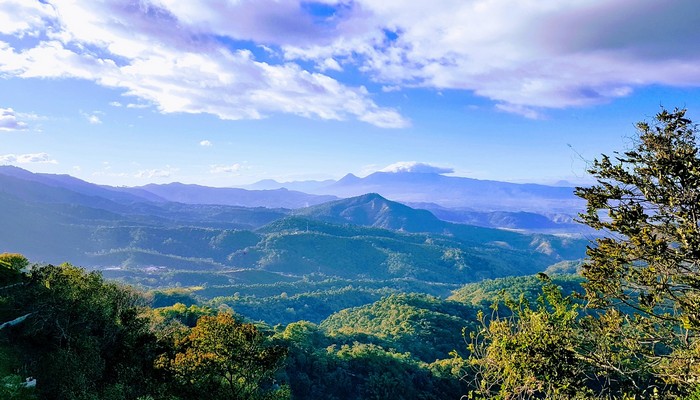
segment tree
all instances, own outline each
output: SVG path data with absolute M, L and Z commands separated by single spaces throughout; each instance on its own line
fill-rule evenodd
M 581 308 L 546 282 L 545 296 L 536 310 L 527 304 L 510 302 L 512 317 L 486 320 L 472 346 L 470 361 L 476 372 L 474 396 L 509 398 L 575 397 L 636 398 L 700 398 L 700 338 L 700 162 L 696 140 L 697 128 L 685 115 L 685 109 L 672 111 L 662 110 L 652 123 L 637 123 L 639 134 L 631 150 L 594 160 L 589 171 L 597 180 L 596 185 L 576 189 L 576 194 L 587 201 L 586 211 L 580 215 L 581 222 L 607 233 L 587 248 L 588 261 L 582 267 L 585 307 Z
M 19 313 L 28 316 L 22 324 L 3 331 L 4 337 L 22 356 L 22 363 L 28 366 L 28 373 L 37 378 L 36 388 L 40 397 L 54 399 L 135 398 L 151 391 L 153 360 L 158 353 L 155 349 L 155 338 L 149 331 L 149 322 L 141 316 L 145 302 L 141 295 L 128 288 L 105 282 L 98 272 L 87 273 L 83 269 L 67 264 L 58 266 L 49 265 L 32 268 L 23 278 L 23 286 L 14 291 L 9 305 Z
M 644 356 L 646 369 L 652 374 L 659 391 L 686 390 L 700 380 L 700 366 L 696 361 L 700 355 L 700 343 L 697 337 L 700 326 L 700 167 L 697 140 L 698 128 L 685 115 L 687 110 L 662 110 L 652 123 L 642 122 L 637 124 L 639 137 L 632 149 L 611 157 L 604 155 L 593 163 L 589 171 L 597 180 L 597 185 L 577 189 L 576 194 L 587 201 L 586 212 L 581 215 L 581 221 L 594 228 L 607 231 L 607 236 L 596 240 L 596 244 L 587 249 L 588 261 L 583 268 L 586 294 L 591 306 L 603 308 L 608 315 L 624 310 L 628 314 L 619 318 L 619 329 L 626 329 L 626 342 Z M 637 365 L 622 373 L 634 381 L 641 368 Z
M 287 389 L 274 384 L 273 379 L 286 354 L 286 348 L 268 344 L 265 335 L 252 324 L 238 322 L 230 313 L 220 313 L 215 316 L 202 316 L 186 336 L 177 339 L 175 345 L 176 353 L 171 355 L 165 354 L 157 360 L 156 365 L 172 373 L 177 382 L 181 384 L 181 391 L 192 398 L 201 398 L 202 393 L 207 393 L 207 398 L 236 400 L 255 399 L 282 399 L 288 397 Z
M 563 297 L 560 289 L 544 276 L 543 292 L 534 308 L 522 294 L 518 301 L 506 297 L 505 303 L 510 312 L 508 317 L 500 317 L 496 312 L 488 322 L 483 313 L 479 313 L 481 328 L 471 332 L 470 356 L 468 362 L 472 373 L 463 379 L 471 381 L 472 390 L 470 397 L 475 398 L 521 399 L 530 398 L 552 398 L 567 399 L 592 397 L 593 391 L 590 387 L 598 383 L 590 379 L 593 369 L 579 354 L 583 341 L 579 321 L 579 306 L 573 301 L 571 296 Z

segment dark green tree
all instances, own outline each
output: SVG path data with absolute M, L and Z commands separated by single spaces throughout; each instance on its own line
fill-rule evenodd
M 576 194 L 587 201 L 586 211 L 579 216 L 582 222 L 605 233 L 587 248 L 588 261 L 582 267 L 585 307 L 562 296 L 549 282 L 544 285 L 545 295 L 536 309 L 523 302 L 508 304 L 513 316 L 485 321 L 472 347 L 470 362 L 476 373 L 474 396 L 505 398 L 569 398 L 573 397 L 636 398 L 698 398 L 700 377 L 700 341 L 698 335 L 700 324 L 700 163 L 697 142 L 697 128 L 685 115 L 685 109 L 672 111 L 662 110 L 651 123 L 644 122 L 637 124 L 639 134 L 630 150 L 594 160 L 589 170 L 598 183 L 589 187 L 577 188 Z
M 98 272 L 87 273 L 82 269 L 68 264 L 37 266 L 24 275 L 21 288 L 14 288 L 9 306 L 27 317 L 22 323 L 3 331 L 3 336 L 21 356 L 20 362 L 27 367 L 27 372 L 36 378 L 37 392 L 41 398 L 62 399 L 104 399 L 133 398 L 151 393 L 154 372 L 153 361 L 160 350 L 156 350 L 155 338 L 149 331 L 149 322 L 141 316 L 144 309 L 144 301 L 140 294 L 128 288 L 104 281 Z
M 588 261 L 583 268 L 583 276 L 588 280 L 584 285 L 590 305 L 607 310 L 608 316 L 626 310 L 628 314 L 619 318 L 618 329 L 624 330 L 625 348 L 643 356 L 639 363 L 608 365 L 617 369 L 641 390 L 645 386 L 654 386 L 658 392 L 684 391 L 700 379 L 700 343 L 697 339 L 700 322 L 700 162 L 697 141 L 698 127 L 685 116 L 686 110 L 677 109 L 671 112 L 662 109 L 651 123 L 637 123 L 638 137 L 633 149 L 611 156 L 604 155 L 593 163 L 589 171 L 597 180 L 597 185 L 577 189 L 577 194 L 587 201 L 586 212 L 581 215 L 582 222 L 594 228 L 606 231 L 607 235 L 588 248 Z M 651 374 L 651 380 L 647 377 L 642 372 Z

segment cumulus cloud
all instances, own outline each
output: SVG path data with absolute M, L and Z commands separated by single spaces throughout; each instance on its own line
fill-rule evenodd
M 320 2 L 263 0 L 144 0 L 136 3 L 110 0 L 88 2 L 8 0 L 0 3 L 0 33 L 18 38 L 31 35 L 37 39 L 0 43 L 0 76 L 87 79 L 107 87 L 117 88 L 164 113 L 209 113 L 224 119 L 255 119 L 281 112 L 304 117 L 337 120 L 355 119 L 382 127 L 405 127 L 411 123 L 395 108 L 378 105 L 364 86 L 346 84 L 325 74 L 332 71 L 358 71 L 388 92 L 407 87 L 460 90 L 491 99 L 499 110 L 539 119 L 545 109 L 595 105 L 628 95 L 638 88 L 651 85 L 700 86 L 700 31 L 697 27 L 697 0 L 679 0 L 668 3 L 632 0 L 542 0 L 538 1 L 490 0 L 445 1 L 439 4 L 396 0 L 324 0 Z M 258 60 L 253 51 L 262 49 L 268 59 Z
M 58 162 L 50 157 L 48 153 L 41 153 L 19 154 L 10 154 L 0 155 L 0 164 L 30 164 L 34 163 L 45 164 L 57 164 Z
M 26 123 L 22 121 L 18 120 L 18 116 L 12 108 L 0 108 L 0 131 L 11 131 L 26 130 L 28 127 Z
M 47 1 L 39 17 L 5 30 L 17 37 L 35 32 L 40 32 L 40 41 L 8 43 L 0 40 L 0 75 L 27 78 L 79 78 L 93 81 L 103 86 L 123 89 L 126 95 L 134 96 L 164 113 L 209 113 L 224 119 L 259 119 L 275 113 L 289 113 L 305 117 L 336 120 L 357 119 L 377 126 L 392 128 L 409 126 L 409 121 L 394 109 L 377 105 L 363 86 L 348 86 L 320 72 L 310 72 L 294 62 L 269 63 L 256 60 L 251 51 L 235 45 L 235 40 L 250 40 L 272 43 L 282 40 L 286 43 L 303 44 L 318 40 L 330 25 L 315 20 L 313 15 L 305 10 L 302 3 L 264 0 L 264 7 L 257 1 L 230 2 L 221 0 L 205 0 L 186 2 L 163 0 L 141 1 L 136 6 L 116 0 L 97 2 L 69 2 Z M 0 4 L 0 20 L 14 18 L 14 13 L 29 14 L 36 11 L 36 5 L 14 0 Z M 339 70 L 341 66 L 329 58 L 323 61 L 326 69 Z
M 199 145 L 203 147 L 209 147 L 213 146 L 212 142 L 208 140 L 203 140 L 199 142 Z
M 341 29 L 361 14 L 363 31 L 347 31 L 329 44 L 321 43 L 283 46 L 287 59 L 309 60 L 321 65 L 329 58 L 342 62 L 355 63 L 376 81 L 390 87 L 397 86 L 462 89 L 493 100 L 500 110 L 511 112 L 530 118 L 539 117 L 540 109 L 595 105 L 628 95 L 635 89 L 646 85 L 700 86 L 700 70 L 694 68 L 700 61 L 697 43 L 700 43 L 700 32 L 697 28 L 697 1 L 683 0 L 670 3 L 622 1 L 544 0 L 535 2 L 505 0 L 441 2 L 439 8 L 428 2 L 420 2 L 356 0 L 350 3 L 364 12 L 350 14 L 336 25 Z
M 431 165 L 430 164 L 413 161 L 406 162 L 398 162 L 390 165 L 380 170 L 380 172 L 400 173 L 403 172 L 419 173 L 442 174 L 446 174 L 455 172 L 453 168 L 440 167 Z

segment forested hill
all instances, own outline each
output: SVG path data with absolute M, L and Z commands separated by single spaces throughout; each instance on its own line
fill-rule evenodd
M 0 176 L 0 205 L 5 212 L 3 218 L 15 229 L 0 232 L 0 241 L 3 250 L 20 252 L 38 261 L 58 263 L 68 260 L 84 266 L 208 271 L 253 270 L 297 277 L 312 273 L 349 278 L 413 278 L 422 280 L 457 283 L 492 277 L 533 273 L 561 260 L 582 258 L 585 241 L 546 235 L 528 235 L 441 221 L 425 210 L 416 210 L 374 194 L 370 194 L 295 210 L 175 203 L 117 191 L 67 177 L 33 174 L 18 169 L 4 168 Z

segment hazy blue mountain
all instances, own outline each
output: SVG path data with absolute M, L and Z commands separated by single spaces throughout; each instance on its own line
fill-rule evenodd
M 299 279 L 308 274 L 342 278 L 379 280 L 400 279 L 457 284 L 492 277 L 535 273 L 563 260 L 576 260 L 583 256 L 585 241 L 546 235 L 531 235 L 441 221 L 426 210 L 417 210 L 373 194 L 338 200 L 298 210 L 290 217 L 291 210 L 147 201 L 129 203 L 126 197 L 114 197 L 114 191 L 67 177 L 57 178 L 12 170 L 13 176 L 0 174 L 0 219 L 6 229 L 0 231 L 0 251 L 22 252 L 32 260 L 56 263 L 67 261 L 86 266 L 116 266 L 128 268 L 149 269 L 142 278 L 146 281 L 154 280 L 148 274 L 195 270 L 200 272 L 249 271 L 264 273 L 265 279 L 274 276 Z
M 43 183 L 41 177 L 38 179 L 29 179 L 20 175 L 10 175 L 0 174 L 0 192 L 6 193 L 19 199 L 31 202 L 36 201 L 46 203 L 68 204 L 76 206 L 89 206 L 111 211 L 116 212 L 127 210 L 129 206 L 126 202 L 122 203 L 112 200 L 112 192 L 105 190 L 101 193 L 102 189 L 95 185 L 95 191 L 90 191 L 83 187 L 76 189 L 76 185 L 61 185 L 54 181 Z
M 451 222 L 485 227 L 510 229 L 529 232 L 550 233 L 595 234 L 594 230 L 586 226 L 576 222 L 572 216 L 565 214 L 538 213 L 519 211 L 478 211 L 461 208 L 448 208 L 432 203 L 406 203 L 410 207 L 427 210 L 441 220 Z
M 357 196 L 367 193 L 377 193 L 388 199 L 405 203 L 433 203 L 446 208 L 466 208 L 474 211 L 487 212 L 497 211 L 538 213 L 575 215 L 583 209 L 585 203 L 574 195 L 574 187 L 552 186 L 533 184 L 522 184 L 448 176 L 436 173 L 404 172 L 377 172 L 362 178 L 349 174 L 335 182 L 322 181 L 292 182 L 283 183 L 285 187 L 299 189 L 303 183 L 306 193 L 327 194 L 345 198 Z M 270 180 L 259 183 L 271 188 L 275 186 Z
M 348 175 L 334 184 L 325 188 L 327 193 L 343 197 L 354 196 L 370 192 L 376 192 L 389 199 L 404 202 L 422 202 L 435 203 L 445 207 L 466 207 L 479 211 L 516 211 L 562 213 L 572 214 L 583 209 L 583 201 L 574 195 L 573 188 L 548 186 L 533 184 L 520 184 L 446 176 L 434 173 L 394 172 L 377 172 L 363 178 Z
M 249 185 L 243 186 L 243 188 L 251 190 L 271 190 L 285 188 L 289 190 L 299 191 L 307 193 L 317 193 L 322 192 L 322 188 L 335 183 L 335 180 L 325 180 L 321 181 L 311 180 L 287 182 L 279 182 L 272 179 L 265 179 Z
M 336 196 L 322 195 L 314 195 L 286 189 L 262 190 L 249 190 L 237 188 L 216 188 L 191 184 L 172 183 L 168 184 L 151 184 L 132 189 L 136 191 L 145 191 L 153 194 L 168 201 L 190 204 L 211 204 L 250 207 L 285 208 L 293 209 L 318 204 L 336 199 Z
M 164 200 L 149 193 L 148 194 L 136 191 L 131 193 L 107 186 L 103 186 L 90 183 L 68 175 L 33 173 L 17 167 L 11 166 L 0 166 L 0 176 L 15 178 L 22 181 L 33 182 L 66 191 L 69 191 L 83 195 L 102 198 L 116 203 L 127 204 L 148 201 Z M 52 195 L 46 194 L 45 198 L 48 201 L 55 198 L 62 200 L 63 196 L 54 197 L 58 195 L 54 191 Z
M 205 227 L 239 228 L 254 229 L 286 215 L 290 211 L 281 209 L 240 207 L 217 205 L 192 205 L 169 202 L 150 202 L 140 197 L 85 182 L 75 178 L 63 175 L 35 174 L 18 168 L 12 169 L 0 169 L 4 171 L 13 171 L 12 175 L 0 174 L 0 193 L 5 193 L 13 198 L 33 204 L 45 203 L 44 207 L 51 212 L 59 204 L 58 208 L 70 208 L 83 207 L 87 209 L 103 210 L 118 214 L 121 221 L 132 223 L 136 221 L 157 225 L 193 225 Z

